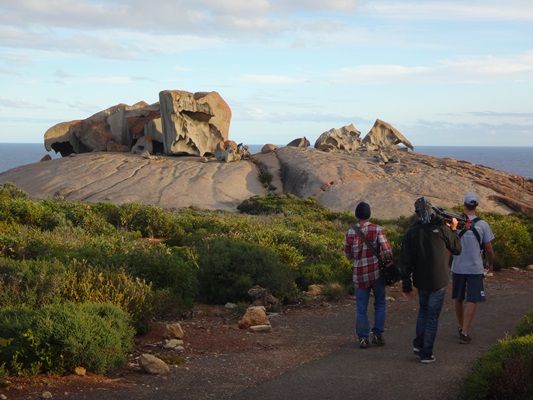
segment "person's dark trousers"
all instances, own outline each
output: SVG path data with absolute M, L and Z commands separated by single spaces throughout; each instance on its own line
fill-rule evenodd
M 433 354 L 433 348 L 438 328 L 438 321 L 444 301 L 446 288 L 443 288 L 436 291 L 429 291 L 421 289 L 418 290 L 419 300 L 419 310 L 416 327 L 416 336 L 413 342 L 413 347 L 419 349 L 420 358 L 430 358 Z

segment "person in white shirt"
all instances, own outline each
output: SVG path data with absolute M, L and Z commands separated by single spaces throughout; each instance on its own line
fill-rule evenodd
M 457 320 L 459 325 L 458 330 L 460 343 L 467 344 L 472 340 L 470 335 L 471 325 L 476 311 L 477 303 L 485 301 L 485 293 L 483 284 L 484 274 L 483 252 L 485 256 L 488 270 L 492 272 L 493 268 L 494 254 L 492 243 L 494 236 L 488 223 L 475 215 L 479 201 L 478 196 L 472 192 L 467 192 L 464 197 L 464 211 L 469 219 L 465 227 L 460 233 L 462 250 L 461 254 L 453 257 L 452 267 L 453 283 L 452 297 L 455 301 L 455 309 Z

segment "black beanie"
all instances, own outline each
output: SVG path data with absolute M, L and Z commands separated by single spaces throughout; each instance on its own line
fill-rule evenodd
M 369 204 L 365 202 L 359 202 L 357 206 L 356 205 L 355 214 L 356 218 L 360 219 L 365 220 L 369 219 L 371 215 L 371 210 Z

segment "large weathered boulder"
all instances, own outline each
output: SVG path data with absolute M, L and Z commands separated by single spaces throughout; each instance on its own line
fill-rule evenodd
M 178 90 L 166 90 L 159 93 L 164 141 L 164 148 L 165 154 L 193 155 L 197 156 L 214 155 L 218 143 L 228 139 L 229 126 L 231 118 L 231 110 L 229 106 L 217 92 L 202 92 L 194 93 Z
M 152 120 L 160 117 L 159 104 L 157 103 L 150 105 L 141 101 L 131 106 L 124 104 L 119 104 L 97 113 L 84 120 L 76 120 L 57 124 L 47 130 L 44 137 L 45 145 L 48 151 L 54 150 L 63 156 L 67 156 L 73 153 L 82 153 L 96 151 L 129 151 L 134 141 L 145 135 L 145 128 Z M 153 140 L 160 140 L 162 149 L 162 135 L 156 136 L 156 129 L 151 129 Z
M 108 108 L 95 114 L 81 122 L 81 129 L 77 132 L 77 136 L 81 143 L 90 151 L 106 151 L 107 147 L 107 143 L 111 140 L 119 144 L 128 144 L 127 131 L 127 124 L 125 121 L 125 115 L 127 111 L 135 110 L 141 108 L 149 106 L 144 102 L 139 102 L 131 106 L 124 104 L 119 104 Z
M 78 133 L 81 128 L 81 120 L 72 120 L 74 121 L 62 122 L 57 124 L 48 129 L 45 133 L 44 138 L 44 144 L 47 151 L 51 151 L 53 150 L 65 157 L 73 153 L 79 153 L 88 151 L 78 138 Z
M 398 130 L 388 123 L 379 119 L 376 119 L 375 123 L 362 142 L 369 150 L 377 150 L 381 148 L 393 147 L 399 144 L 402 144 L 413 151 L 413 146 L 407 138 L 401 134 Z
M 321 134 L 315 143 L 314 147 L 319 150 L 324 151 L 343 151 L 352 153 L 358 150 L 361 145 L 360 131 L 352 124 L 338 128 L 334 128 Z
M 285 146 L 292 147 L 306 148 L 310 146 L 310 143 L 308 139 L 304 136 L 305 137 L 294 139 Z

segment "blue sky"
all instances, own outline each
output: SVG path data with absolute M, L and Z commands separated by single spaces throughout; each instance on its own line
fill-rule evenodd
M 273 143 L 284 144 L 297 137 L 306 136 L 313 142 L 324 130 L 354 123 L 365 135 L 377 117 L 390 122 L 416 145 L 450 145 L 533 146 L 533 0 L 482 1 L 428 0 L 411 1 L 299 0 L 286 1 L 266 0 L 0 0 L 0 142 L 41 142 L 46 129 L 58 122 L 84 118 L 117 103 L 156 102 L 160 90 L 218 91 L 232 107 L 233 115 L 230 130 L 230 139 L 251 144 Z

